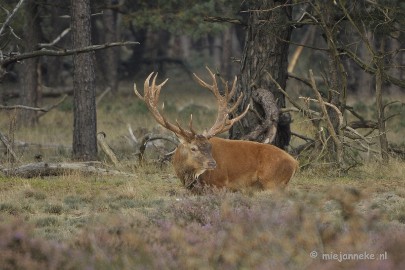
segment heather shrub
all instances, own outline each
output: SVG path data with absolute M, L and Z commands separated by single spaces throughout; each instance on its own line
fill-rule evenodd
M 82 254 L 71 250 L 64 244 L 59 243 L 33 237 L 32 229 L 20 220 L 16 220 L 4 223 L 1 219 L 0 230 L 0 268 L 5 270 L 20 269 L 30 269 L 34 270 L 38 269 L 79 269 L 85 266 Z

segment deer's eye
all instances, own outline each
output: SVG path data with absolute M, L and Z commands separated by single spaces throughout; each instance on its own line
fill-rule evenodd
M 196 150 L 197 152 L 197 147 L 193 146 L 192 148 L 191 146 L 191 151 L 195 152 Z

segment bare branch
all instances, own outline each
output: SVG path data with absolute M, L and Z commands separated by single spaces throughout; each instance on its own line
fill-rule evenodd
M 17 156 L 13 150 L 8 138 L 0 132 L 0 139 L 3 143 L 7 150 L 7 153 L 11 155 L 11 157 L 10 161 L 13 162 L 17 161 L 18 160 Z
M 301 82 L 310 87 L 311 87 L 311 83 L 306 79 L 298 76 L 294 74 L 289 72 L 288 75 L 289 77 L 297 80 Z
M 105 140 L 106 136 L 107 135 L 103 132 L 99 132 L 97 135 L 97 140 L 100 146 L 103 151 L 108 157 L 112 163 L 116 166 L 120 166 L 120 164 L 115 154 Z
M 343 116 L 339 109 L 334 105 L 328 102 L 324 101 L 322 101 L 322 103 L 323 103 L 328 106 L 334 109 L 338 115 L 339 119 L 339 128 L 342 128 L 343 126 Z M 319 103 L 321 103 L 319 100 L 311 98 L 305 97 L 300 97 L 298 98 L 302 99 Z
M 312 138 L 310 138 L 301 134 L 295 133 L 296 132 L 291 132 L 291 135 L 295 136 L 308 142 L 308 141 L 310 142 L 314 142 L 316 141 Z
M 45 56 L 65 56 L 89 52 L 97 50 L 105 49 L 111 47 L 119 46 L 136 45 L 140 42 L 125 41 L 127 42 L 116 42 L 97 45 L 93 45 L 75 49 L 53 50 L 43 49 L 31 52 L 20 54 L 14 55 L 8 59 L 1 61 L 0 62 L 2 68 L 6 67 L 10 64 L 23 60 L 36 57 Z
M 239 25 L 246 26 L 246 24 L 241 21 L 241 20 L 233 18 L 224 17 L 206 16 L 205 18 L 204 16 L 204 21 L 208 22 L 217 23 L 222 23 L 224 22 Z
M 139 151 L 139 158 L 140 162 L 143 162 L 144 161 L 145 151 L 147 146 L 149 142 L 151 142 L 155 140 L 165 140 L 170 142 L 176 146 L 176 148 L 179 143 L 179 142 L 177 138 L 172 136 L 161 134 L 146 134 L 141 140 Z M 169 155 L 171 155 L 170 152 Z
M 41 43 L 37 45 L 42 48 L 47 47 L 51 47 L 55 45 L 57 43 L 66 35 L 70 32 L 71 28 L 68 28 L 66 29 L 58 36 L 51 42 L 49 43 Z
M 111 91 L 111 87 L 109 85 L 96 99 L 96 105 L 98 105 L 103 98 Z
M 7 110 L 12 110 L 19 109 L 36 111 L 43 112 L 48 112 L 59 105 L 60 104 L 67 98 L 67 95 L 64 95 L 58 102 L 54 104 L 39 108 L 37 107 L 31 107 L 23 105 L 14 105 L 8 106 L 0 105 L 0 109 Z
M 378 69 L 372 66 L 371 66 L 366 63 L 359 57 L 354 53 L 351 51 L 347 49 L 343 49 L 346 55 L 352 59 L 357 65 L 365 71 L 371 74 L 376 74 L 377 70 Z M 405 88 L 405 80 L 402 80 L 394 77 L 384 72 L 383 71 L 384 75 L 383 78 L 394 84 L 403 88 Z
M 130 124 L 128 123 L 127 125 L 131 140 L 134 144 L 138 144 L 139 142 L 134 134 L 134 133 Z
M 0 29 L 0 35 L 1 37 L 2 33 L 4 30 L 8 25 L 9 24 L 16 13 L 25 0 L 20 0 L 17 4 L 13 10 L 8 16 Z
M 330 135 L 337 149 L 338 149 L 337 154 L 337 159 L 339 164 L 340 164 L 343 157 L 342 154 L 343 154 L 342 147 L 342 143 L 338 137 L 338 136 L 329 117 L 326 107 L 326 103 L 322 98 L 316 85 L 312 70 L 310 68 L 309 73 L 312 88 L 317 98 L 326 121 L 327 127 Z M 343 117 L 341 113 L 337 107 L 335 106 L 330 106 L 331 104 L 328 105 L 337 111 L 339 116 L 339 130 L 342 126 L 343 122 Z
M 288 94 L 271 75 L 267 70 L 266 72 L 270 79 L 276 86 L 279 91 L 288 99 L 290 103 L 300 111 L 307 114 L 311 116 L 314 115 L 318 115 L 318 113 L 308 109 L 303 108 L 303 107 L 296 102 L 295 101 L 295 100 L 291 98 Z

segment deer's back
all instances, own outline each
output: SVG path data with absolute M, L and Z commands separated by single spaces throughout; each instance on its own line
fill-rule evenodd
M 217 163 L 217 168 L 211 171 L 207 171 L 203 174 L 201 179 L 205 184 L 212 185 L 219 187 L 227 187 L 233 189 L 239 189 L 245 187 L 258 185 L 265 189 L 280 186 L 285 186 L 294 174 L 298 167 L 298 162 L 290 155 L 286 152 L 275 146 L 267 144 L 263 144 L 255 142 L 238 140 L 231 140 L 214 137 L 209 140 L 212 145 L 212 153 L 213 157 Z

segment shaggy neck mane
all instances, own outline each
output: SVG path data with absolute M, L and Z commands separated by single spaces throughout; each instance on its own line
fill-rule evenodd
M 195 185 L 196 183 L 200 182 L 200 177 L 203 172 L 198 172 L 194 170 L 191 168 L 182 168 L 182 169 L 177 171 L 178 176 L 181 180 L 184 186 L 188 189 L 192 189 Z

